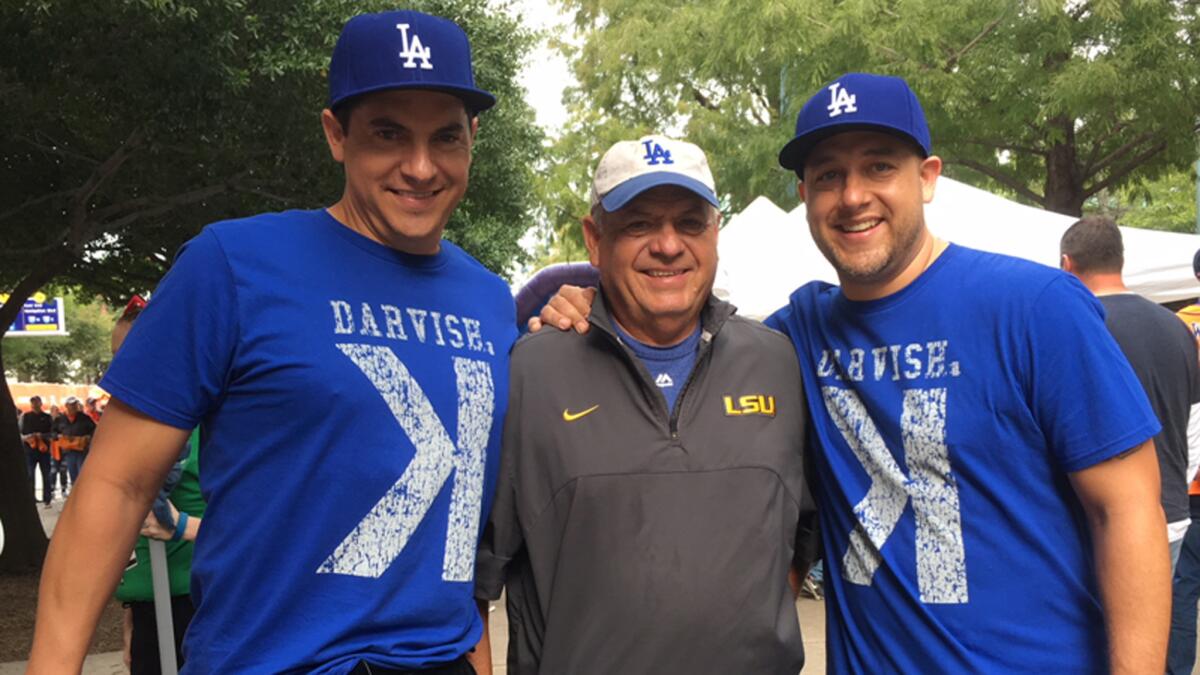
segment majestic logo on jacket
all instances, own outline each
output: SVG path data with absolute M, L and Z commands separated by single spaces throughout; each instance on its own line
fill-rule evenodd
M 774 417 L 776 413 L 776 404 L 774 396 L 770 396 L 759 394 L 751 394 L 738 397 L 728 396 L 723 397 L 724 407 L 724 414 L 728 416 L 759 415 Z

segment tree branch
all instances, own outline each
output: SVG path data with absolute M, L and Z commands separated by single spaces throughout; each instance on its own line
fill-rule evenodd
M 1110 173 L 1104 180 L 1085 191 L 1083 197 L 1085 199 L 1107 188 L 1120 181 L 1135 169 L 1165 149 L 1168 145 L 1166 141 L 1161 141 L 1128 161 L 1124 165 Z M 1200 124 L 1195 124 L 1192 129 L 1193 133 L 1200 132 Z
M 956 53 L 952 54 L 946 63 L 943 69 L 947 72 L 952 72 L 954 68 L 960 60 L 977 46 L 998 27 L 1004 18 L 1006 13 L 1002 14 L 987 24 L 978 34 Z
M 1091 166 L 1089 168 L 1088 174 L 1095 174 L 1104 170 L 1105 168 L 1144 143 L 1154 140 L 1156 134 L 1152 132 L 1146 132 L 1137 136 L 1114 150 Z
M 1083 165 L 1083 171 L 1084 175 L 1091 175 L 1098 155 L 1102 148 L 1104 138 L 1111 138 L 1115 136 L 1125 129 L 1127 123 L 1116 121 L 1111 129 L 1106 133 L 1104 137 L 1098 140 L 1093 144 Z M 1110 111 L 1110 117 L 1114 117 Z
M 252 194 L 274 200 L 286 204 L 294 203 L 294 199 L 275 194 L 259 188 L 245 187 L 243 184 L 232 188 L 233 192 Z
M 1038 204 L 1044 204 L 1044 197 L 1034 192 L 1010 176 L 982 163 L 969 159 L 954 159 L 953 162 L 972 169 L 993 179 L 1025 198 Z
M 228 191 L 230 188 L 228 183 L 220 183 L 173 196 L 162 200 L 149 208 L 127 214 L 115 220 L 104 222 L 105 229 L 109 231 L 119 229 L 140 219 L 164 214 L 177 207 L 192 204 Z
M 1085 190 L 1083 194 L 1083 200 L 1088 198 L 1120 181 L 1135 169 L 1165 149 L 1168 144 L 1162 141 L 1129 160 L 1128 162 L 1108 175 L 1105 179 Z
M 998 139 L 975 138 L 971 139 L 961 139 L 956 142 L 964 144 L 976 145 L 1001 150 L 1008 150 L 1041 156 L 1045 156 L 1049 153 L 1045 150 L 1030 146 L 1018 145 L 1011 143 L 1007 143 Z
M 90 201 L 97 190 L 115 174 L 133 153 L 142 140 L 142 131 L 137 127 L 125 140 L 112 155 L 96 168 L 85 182 L 77 191 L 70 208 L 68 221 L 70 230 L 66 238 L 68 246 L 77 258 L 81 253 L 88 229 L 88 225 L 94 221 L 88 218 Z
M 75 190 L 64 190 L 56 192 L 44 194 L 29 200 L 4 212 L 0 212 L 0 220 L 3 220 L 25 209 L 56 198 L 72 194 Z
M 65 150 L 61 145 L 55 146 L 47 146 L 31 138 L 24 136 L 17 136 L 16 139 L 36 148 L 49 153 L 80 160 L 93 165 L 98 165 L 100 162 L 90 157 L 71 151 Z
M 766 111 L 769 117 L 765 118 L 755 110 L 755 116 L 762 125 L 766 126 L 770 126 L 774 110 L 769 97 L 760 85 L 751 86 L 751 95 L 760 108 Z
M 4 257 L 11 259 L 16 257 L 25 258 L 59 250 L 64 247 L 63 241 L 69 233 L 69 228 L 51 238 L 50 243 L 38 247 L 23 249 L 6 249 L 3 253 Z
M 711 111 L 718 111 L 718 106 L 712 102 L 711 98 L 704 93 L 697 87 L 693 85 L 689 85 L 689 87 L 692 91 L 693 99 L 703 107 Z

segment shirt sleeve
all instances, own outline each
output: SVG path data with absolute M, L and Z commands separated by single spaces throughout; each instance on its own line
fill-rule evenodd
M 181 429 L 190 430 L 213 408 L 225 390 L 237 343 L 239 314 L 234 283 L 227 259 L 216 235 L 207 229 L 182 248 L 170 270 L 160 283 L 147 307 L 136 320 L 127 338 L 101 382 L 101 387 L 126 404 L 158 421 Z
M 518 382 L 512 381 L 510 385 L 508 409 L 504 426 L 501 454 L 501 463 L 495 497 L 489 518 L 484 527 L 476 560 L 475 597 L 480 600 L 498 600 L 506 581 L 508 565 L 525 544 L 518 516 L 516 495 L 515 466 L 520 441 L 519 436 L 520 387 Z
M 791 306 L 786 306 L 777 310 L 767 317 L 763 322 L 768 327 L 783 333 L 791 337 L 789 330 L 788 320 L 791 315 Z
M 1074 278 L 1064 274 L 1049 283 L 1030 306 L 1028 316 L 1027 348 L 1032 358 L 1028 385 L 1032 408 L 1054 459 L 1065 472 L 1082 470 L 1137 446 L 1156 434 L 1161 428 L 1142 387 L 1127 360 L 1104 324 L 1104 310 L 1094 296 Z

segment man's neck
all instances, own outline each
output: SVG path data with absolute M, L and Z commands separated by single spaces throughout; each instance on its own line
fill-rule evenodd
M 1094 273 L 1090 274 L 1076 274 L 1080 280 L 1094 295 L 1099 296 L 1119 294 L 1130 292 L 1120 273 Z
M 899 292 L 918 279 L 948 247 L 949 243 L 932 235 L 929 231 L 925 230 L 923 234 L 923 241 L 916 254 L 900 273 L 891 279 L 879 283 L 861 284 L 839 278 L 843 294 L 850 300 L 859 301 L 877 300 Z
M 436 255 L 440 250 L 441 231 L 436 232 L 436 237 L 417 239 L 406 237 L 388 227 L 386 223 L 380 223 L 364 209 L 358 208 L 354 200 L 345 194 L 342 199 L 326 209 L 331 216 L 345 227 L 375 242 L 404 253 L 415 255 Z

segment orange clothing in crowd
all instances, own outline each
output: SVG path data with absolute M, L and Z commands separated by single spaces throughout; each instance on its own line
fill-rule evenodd
M 61 450 L 75 450 L 82 451 L 87 449 L 87 445 L 90 437 L 86 436 L 61 436 L 58 440 L 58 445 Z
M 1187 324 L 1191 330 L 1193 335 L 1197 340 L 1198 346 L 1200 346 L 1200 302 L 1186 307 L 1177 312 L 1177 316 Z M 1200 495 L 1200 477 L 1192 481 L 1189 486 L 1189 495 Z
M 50 445 L 39 435 L 32 435 L 24 442 L 29 446 L 43 453 L 51 451 Z

